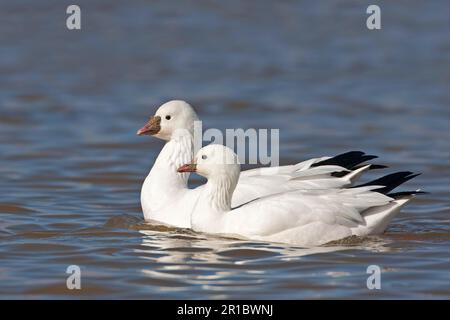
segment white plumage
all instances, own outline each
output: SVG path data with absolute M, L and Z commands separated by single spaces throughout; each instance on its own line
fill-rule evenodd
M 362 236 L 383 232 L 391 220 L 399 211 L 402 206 L 411 199 L 412 195 L 407 195 L 400 199 L 395 199 L 376 191 L 385 186 L 375 185 L 342 189 L 302 190 L 294 190 L 268 195 L 232 209 L 231 197 L 239 179 L 240 166 L 237 161 L 237 157 L 232 150 L 220 145 L 210 145 L 201 149 L 191 165 L 182 167 L 181 171 L 190 170 L 206 177 L 208 181 L 203 187 L 198 189 L 197 199 L 192 214 L 192 228 L 197 231 L 203 232 L 236 235 L 250 239 L 280 242 L 304 246 L 316 246 L 353 235 Z M 235 159 L 232 165 L 228 160 L 225 164 L 222 159 L 231 157 Z
M 184 101 L 171 101 L 162 105 L 148 123 L 137 134 L 150 134 L 156 137 L 167 141 L 160 153 L 143 184 L 141 192 L 141 203 L 145 219 L 157 221 L 179 227 L 191 228 L 191 213 L 203 187 L 188 190 L 187 184 L 189 175 L 176 172 L 177 168 L 183 164 L 189 162 L 193 156 L 193 124 L 198 118 L 192 107 Z M 342 166 L 330 165 L 312 166 L 331 157 L 321 157 L 286 166 L 254 169 L 242 172 L 235 191 L 232 197 L 232 207 L 238 206 L 260 197 L 281 192 L 302 189 L 319 189 L 340 188 L 348 186 L 364 172 L 371 167 L 365 166 L 351 172 Z M 332 177 L 333 172 L 350 172 L 343 177 Z M 360 162 L 365 161 L 363 155 Z

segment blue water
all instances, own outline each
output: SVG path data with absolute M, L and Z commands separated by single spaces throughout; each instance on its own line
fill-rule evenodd
M 67 1 L 2 1 L 0 21 L 0 298 L 148 298 L 250 298 L 254 299 L 345 298 L 446 298 L 450 298 L 449 256 L 450 162 L 450 5 L 449 1 L 376 1 L 382 9 L 382 30 L 370 32 L 365 26 L 367 1 L 234 1 L 77 1 L 82 10 L 82 31 L 68 31 L 65 26 Z M 151 137 L 137 137 L 135 133 L 162 102 L 176 98 L 192 102 L 207 128 L 280 128 L 280 159 L 283 164 L 357 149 L 381 156 L 377 162 L 391 166 L 385 171 L 406 170 L 424 173 L 407 184 L 410 189 L 420 188 L 429 192 L 408 205 L 383 236 L 357 240 L 313 250 L 268 243 L 247 242 L 144 224 L 139 199 L 140 187 L 163 143 Z M 66 267 L 73 264 L 81 266 L 82 290 L 66 289 Z M 377 264 L 382 270 L 380 290 L 369 290 L 366 285 L 368 265 Z

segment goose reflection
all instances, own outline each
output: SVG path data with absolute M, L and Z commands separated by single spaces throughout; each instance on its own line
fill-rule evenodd
M 263 286 L 267 278 L 267 274 L 278 270 L 296 267 L 300 264 L 309 263 L 307 257 L 315 255 L 323 255 L 320 259 L 328 260 L 333 264 L 340 257 L 332 253 L 344 251 L 366 250 L 374 252 L 382 252 L 390 250 L 385 240 L 378 238 L 353 238 L 319 247 L 305 248 L 284 245 L 275 243 L 259 242 L 199 233 L 194 232 L 188 229 L 179 229 L 157 224 L 139 224 L 138 230 L 142 237 L 140 246 L 135 251 L 139 257 L 149 261 L 149 266 L 141 270 L 142 274 L 149 278 L 173 282 L 181 285 L 160 286 L 158 290 L 165 291 L 182 290 L 183 285 L 196 285 L 207 291 L 220 293 L 224 291 L 224 287 Z M 326 276 L 331 278 L 335 276 L 336 272 L 330 271 Z

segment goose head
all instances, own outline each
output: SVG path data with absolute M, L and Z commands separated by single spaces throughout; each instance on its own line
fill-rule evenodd
M 205 177 L 209 180 L 227 180 L 232 183 L 230 184 L 235 186 L 238 180 L 240 172 L 240 166 L 237 155 L 229 148 L 222 145 L 212 144 L 200 149 L 194 158 L 191 163 L 186 164 L 178 168 L 177 172 L 195 172 L 200 175 Z
M 161 105 L 157 110 L 154 116 L 152 116 L 144 126 L 136 132 L 139 135 L 151 135 L 164 140 L 169 141 L 174 136 L 178 134 L 193 133 L 194 122 L 198 120 L 197 115 L 191 105 L 184 101 L 180 100 L 172 100 Z

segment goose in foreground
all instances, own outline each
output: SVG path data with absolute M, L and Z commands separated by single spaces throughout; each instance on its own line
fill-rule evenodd
M 188 103 L 178 100 L 174 100 L 163 104 L 143 127 L 137 131 L 137 135 L 150 135 L 166 141 L 151 170 L 143 183 L 141 191 L 141 204 L 145 220 L 154 220 L 177 227 L 186 228 L 191 227 L 191 212 L 202 188 L 189 189 L 187 184 L 189 173 L 177 173 L 177 168 L 193 159 L 194 122 L 199 120 L 194 110 Z M 333 157 L 323 157 L 312 159 L 292 165 L 276 167 L 268 167 L 249 170 L 242 172 L 231 200 L 234 207 L 260 197 L 284 191 L 299 189 L 317 189 L 338 188 L 350 185 L 366 170 L 384 167 L 373 165 L 361 165 L 366 161 L 376 158 L 376 156 L 367 155 L 360 151 L 352 151 Z
M 401 172 L 392 174 L 360 186 L 348 188 L 320 190 L 295 190 L 264 196 L 237 207 L 233 209 L 231 199 L 239 179 L 240 167 L 236 154 L 230 149 L 221 145 L 209 145 L 200 150 L 193 161 L 180 167 L 177 172 L 195 172 L 208 179 L 198 198 L 191 216 L 192 229 L 201 232 L 232 235 L 249 239 L 285 243 L 309 247 L 320 245 L 354 235 L 361 236 L 380 234 L 387 228 L 389 222 L 399 213 L 400 209 L 420 191 L 404 192 L 389 194 L 392 189 L 404 182 L 416 176 L 410 172 Z

